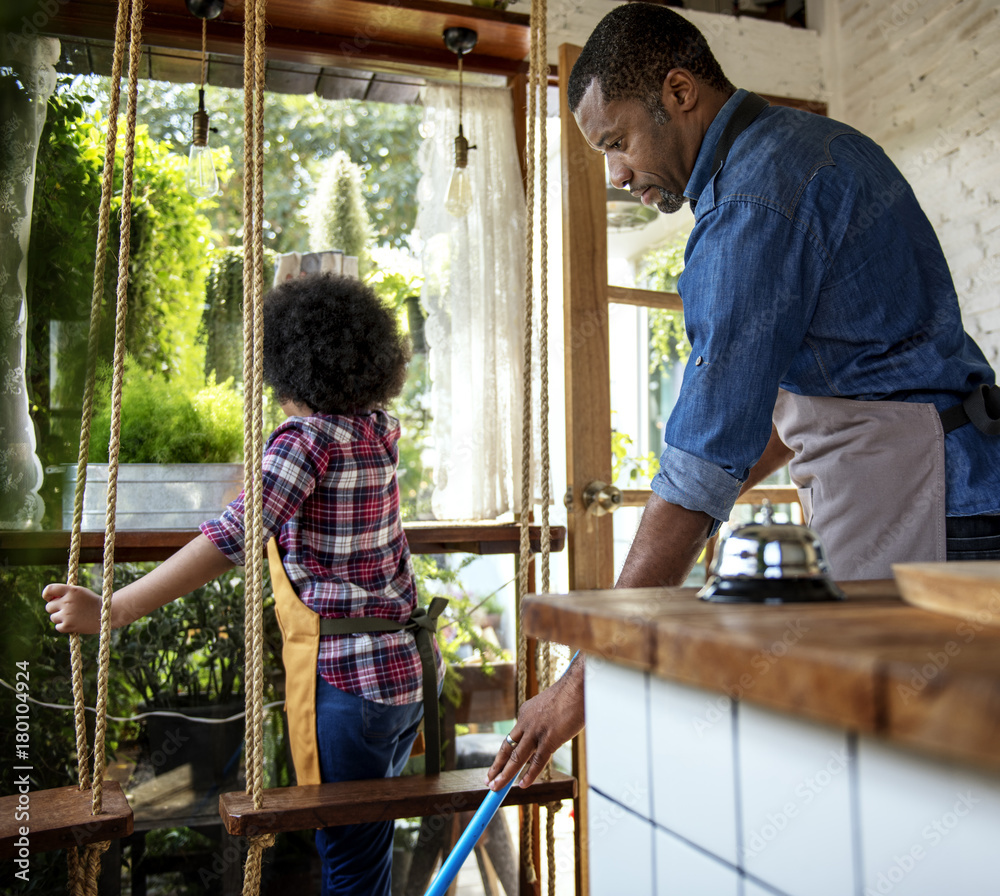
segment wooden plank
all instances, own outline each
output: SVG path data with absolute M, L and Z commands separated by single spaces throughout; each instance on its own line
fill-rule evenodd
M 514 554 L 519 552 L 519 528 L 517 524 L 488 521 L 481 523 L 406 522 L 404 526 L 412 554 L 433 553 Z M 0 531 L 0 563 L 15 565 L 66 564 L 71 534 L 65 530 L 32 532 Z M 162 561 L 199 535 L 195 530 L 119 530 L 116 534 L 115 562 Z M 102 562 L 104 531 L 82 532 L 81 563 Z M 550 529 L 550 550 L 556 552 L 564 549 L 567 529 L 557 526 Z M 533 552 L 540 550 L 541 529 L 533 525 L 528 532 Z
M 262 809 L 254 810 L 251 796 L 243 792 L 221 794 L 219 803 L 220 815 L 227 831 L 232 835 L 245 836 L 261 833 L 302 830 L 346 824 L 384 821 L 397 818 L 436 815 L 450 816 L 457 812 L 475 811 L 489 792 L 484 784 L 486 769 L 464 769 L 444 772 L 437 776 L 418 775 L 396 778 L 314 785 L 265 790 Z M 504 804 L 511 806 L 573 798 L 576 792 L 576 779 L 554 771 L 551 781 L 537 781 L 528 788 L 513 787 Z
M 893 564 L 893 570 L 903 597 L 910 604 L 932 611 L 993 626 L 1000 626 L 1000 561 L 971 561 L 959 563 L 909 563 Z
M 455 56 L 444 46 L 441 34 L 447 26 L 464 26 L 478 31 L 477 48 L 464 59 L 465 71 L 509 75 L 524 70 L 529 48 L 528 15 L 429 0 L 409 0 L 405 5 L 391 0 L 339 0 L 334 4 L 323 0 L 273 0 L 267 5 L 267 58 L 317 66 L 335 65 L 364 66 L 373 63 L 455 69 Z M 142 38 L 145 46 L 201 50 L 201 22 L 174 0 L 146 0 Z M 60 3 L 58 11 L 45 26 L 45 34 L 109 41 L 114 37 L 116 0 L 75 0 L 71 3 Z M 243 4 L 227 4 L 223 14 L 208 25 L 207 46 L 210 52 L 242 58 L 243 34 Z
M 721 605 L 698 601 L 695 589 L 645 589 L 534 596 L 526 601 L 524 619 L 528 635 L 556 638 L 591 655 L 678 681 L 847 729 L 874 734 L 905 746 L 996 770 L 1000 768 L 1000 629 L 974 620 L 960 620 L 911 607 L 900 599 L 894 581 L 840 583 L 849 598 L 842 602 L 772 605 Z
M 683 311 L 681 297 L 676 293 L 610 285 L 607 289 L 607 300 L 612 303 L 623 304 L 674 311 Z
M 133 832 L 133 814 L 119 784 L 111 780 L 105 780 L 103 785 L 102 814 L 92 815 L 92 791 L 71 786 L 0 797 L 0 861 L 23 857 L 22 850 L 32 853 L 61 849 L 125 837 Z M 27 818 L 21 818 L 22 811 L 27 811 Z
M 607 285 L 606 198 L 603 157 L 588 146 L 569 111 L 566 84 L 560 83 L 560 119 L 566 124 L 561 130 L 566 420 L 568 526 L 570 589 L 610 588 L 614 576 L 611 515 L 597 517 L 587 513 L 581 495 L 592 480 L 611 482 L 611 424 Z M 559 50 L 559 71 L 569 73 L 580 52 L 575 46 L 562 45 Z
M 738 497 L 735 503 L 742 504 L 760 504 L 766 499 L 772 504 L 778 504 L 799 503 L 798 491 L 795 486 L 787 485 L 769 485 L 754 487 Z M 622 496 L 621 507 L 644 507 L 652 493 L 652 489 L 628 489 L 622 490 Z

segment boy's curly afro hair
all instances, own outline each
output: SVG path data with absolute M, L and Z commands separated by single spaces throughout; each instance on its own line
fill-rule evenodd
M 263 312 L 263 376 L 280 402 L 290 400 L 305 404 L 317 412 L 332 414 L 354 414 L 382 408 L 403 389 L 410 352 L 409 340 L 400 332 L 394 312 L 380 301 L 371 288 L 352 278 L 327 273 L 289 280 L 272 289 L 265 298 Z

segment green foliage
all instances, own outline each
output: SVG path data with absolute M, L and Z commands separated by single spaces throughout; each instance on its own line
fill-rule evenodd
M 78 408 L 83 390 L 86 324 L 53 327 L 52 322 L 83 322 L 88 318 L 92 296 L 101 164 L 101 153 L 84 122 L 84 97 L 59 90 L 49 98 L 46 123 L 38 149 L 30 246 L 27 262 L 27 294 L 26 373 L 30 411 L 38 431 L 38 454 L 44 465 L 68 462 L 75 459 L 79 433 L 79 412 L 73 420 L 61 421 L 51 408 Z M 59 394 L 50 395 L 50 336 L 55 336 L 60 385 Z M 46 495 L 46 505 L 58 504 Z
M 158 707 L 200 706 L 229 702 L 242 695 L 245 663 L 243 618 L 245 586 L 242 569 L 234 569 L 186 596 L 172 602 L 115 633 L 116 668 L 132 690 L 136 699 Z M 116 568 L 116 588 L 120 588 L 147 573 L 153 564 L 119 564 Z
M 467 592 L 461 581 L 460 571 L 475 559 L 471 556 L 464 558 L 454 570 L 430 555 L 413 555 L 412 559 L 418 593 L 418 604 L 426 607 L 434 596 L 448 597 L 449 603 L 438 625 L 437 640 L 446 664 L 446 674 L 442 695 L 456 706 L 460 699 L 461 672 L 459 665 L 462 648 L 470 648 L 487 668 L 494 661 L 509 661 L 509 654 L 484 636 L 474 620 L 474 611 L 490 602 L 492 595 L 480 600 Z
M 205 345 L 204 373 L 207 379 L 214 373 L 216 379 L 224 381 L 230 378 L 242 383 L 243 347 L 243 246 L 217 248 L 211 252 L 208 272 L 205 283 L 205 297 L 198 334 L 199 341 Z M 265 247 L 263 276 L 265 289 L 273 282 L 277 253 Z
M 378 245 L 405 246 L 416 221 L 418 172 L 414 153 L 421 140 L 418 130 L 423 111 L 419 105 L 383 104 L 349 100 L 327 101 L 315 95 L 285 95 L 269 93 L 265 101 L 265 152 L 264 188 L 266 196 L 265 240 L 277 252 L 300 251 L 308 244 L 308 225 L 303 211 L 320 178 L 323 162 L 342 149 L 363 172 L 365 201 Z M 241 239 L 232 224 L 242 218 L 242 159 L 243 137 L 242 91 L 209 86 L 205 94 L 212 129 L 211 146 L 231 148 L 236 176 L 228 183 L 210 217 L 218 234 L 232 233 L 233 242 Z M 176 152 L 186 153 L 191 137 L 190 126 L 196 95 L 191 86 L 145 81 L 140 92 L 138 115 L 156 139 L 170 143 Z M 107 78 L 89 80 L 93 94 L 106 106 Z
M 649 372 L 652 373 L 675 362 L 686 360 L 691 350 L 684 327 L 682 313 L 652 308 L 648 313 L 650 336 Z M 663 291 L 676 291 L 677 283 L 684 266 L 684 250 L 687 239 L 686 235 L 669 246 L 652 251 L 643 257 L 639 267 L 638 281 L 644 288 Z
M 199 211 L 200 202 L 187 193 L 185 182 L 186 160 L 167 145 L 150 139 L 146 125 L 139 125 L 136 135 L 134 199 L 132 212 L 129 311 L 126 330 L 126 349 L 146 370 L 161 370 L 167 375 L 191 379 L 201 372 L 196 341 L 211 239 L 209 221 Z M 215 151 L 221 183 L 229 178 L 228 154 L 224 151 Z M 105 314 L 107 344 L 112 340 L 111 315 Z
M 104 150 L 103 120 L 89 111 L 93 100 L 79 83 L 63 80 L 50 98 L 39 147 L 26 289 L 28 294 L 27 375 L 31 413 L 38 430 L 38 455 L 44 466 L 76 461 L 80 406 L 83 389 L 87 330 L 93 286 L 100 184 Z M 210 228 L 204 213 L 213 203 L 193 200 L 184 187 L 185 160 L 139 127 L 137 134 L 130 236 L 131 254 L 127 295 L 126 346 L 138 365 L 189 384 L 201 382 L 200 346 L 196 345 Z M 121 138 L 118 145 L 108 248 L 102 292 L 101 357 L 110 361 L 112 352 L 123 151 Z M 49 477 L 42 495 L 50 512 L 61 504 Z M 226 151 L 218 153 L 223 181 L 229 173 Z M 50 359 L 57 370 L 57 392 L 51 392 Z
M 390 412 L 400 420 L 401 431 L 397 477 L 399 486 L 401 513 L 404 519 L 431 519 L 432 472 L 425 464 L 423 458 L 429 445 L 430 403 L 430 382 L 426 354 L 415 354 L 411 359 L 403 392 L 393 403 Z M 410 330 L 410 297 L 419 296 L 423 278 L 413 269 L 412 262 L 408 265 L 398 250 L 383 250 L 374 252 L 377 266 L 368 279 L 368 283 L 382 300 L 396 309 L 400 324 L 405 330 Z
M 641 456 L 633 456 L 629 455 L 629 449 L 635 447 L 634 441 L 629 435 L 612 429 L 612 482 L 625 487 L 634 486 L 640 483 L 648 483 L 659 470 L 659 458 L 653 451 Z
M 45 610 L 41 592 L 48 583 L 66 581 L 66 566 L 9 566 L 0 568 L 0 590 L 3 594 L 5 623 L 0 640 L 0 678 L 12 684 L 16 683 L 17 662 L 26 663 L 31 700 L 71 707 L 73 702 L 68 637 L 56 632 Z M 30 775 L 33 789 L 51 788 L 73 783 L 78 779 L 73 713 L 32 703 L 30 707 Z M 89 705 L 93 705 L 96 688 L 97 638 L 88 636 L 81 640 L 85 691 Z M 107 732 L 108 754 L 112 755 L 119 741 L 134 732 L 134 726 L 109 719 Z M 122 690 L 109 684 L 109 715 L 122 715 L 127 706 L 122 700 Z M 14 725 L 0 725 L 0 746 L 9 757 L 14 755 Z M 7 720 L 14 719 L 10 690 L 0 687 L 0 704 Z M 12 782 L 6 777 L 12 772 L 7 764 L 0 792 L 12 793 Z M 93 745 L 93 714 L 87 713 L 88 743 Z
M 0 634 L 0 678 L 14 686 L 21 680 L 16 673 L 26 671 L 30 700 L 28 719 L 30 727 L 28 774 L 32 790 L 68 786 L 78 782 L 69 643 L 68 637 L 56 632 L 45 610 L 41 592 L 48 583 L 66 580 L 66 566 L 0 566 L 0 592 L 3 596 L 4 625 Z M 50 894 L 66 892 L 66 857 L 61 851 L 33 854 L 29 882 L 15 892 Z M 0 726 L 0 748 L 5 756 L 16 757 L 15 730 L 15 702 L 11 691 L 0 685 L 0 712 L 7 722 Z M 98 638 L 85 636 L 81 642 L 85 696 L 89 706 L 95 703 Z M 110 757 L 122 742 L 133 737 L 138 728 L 133 723 L 120 723 L 108 717 L 105 743 Z M 129 708 L 115 679 L 113 664 L 108 693 L 108 716 L 128 716 Z M 5 763 L 0 779 L 0 794 L 15 793 L 14 762 Z M 92 751 L 94 741 L 94 713 L 86 713 L 87 741 Z M 44 703 L 71 709 L 61 709 L 38 705 Z
M 314 251 L 337 249 L 358 258 L 360 275 L 363 279 L 370 266 L 368 245 L 372 237 L 371 228 L 362 194 L 363 175 L 360 167 L 351 161 L 346 153 L 338 151 L 326 162 L 323 175 L 306 210 L 309 227 L 309 247 Z
M 243 440 L 243 398 L 231 380 L 217 385 L 212 377 L 206 387 L 189 395 L 161 375 L 145 371 L 129 360 L 126 365 L 122 394 L 119 461 L 123 463 L 181 463 L 236 462 L 241 460 Z M 98 376 L 89 460 L 93 463 L 107 463 L 111 416 L 111 370 L 103 366 Z

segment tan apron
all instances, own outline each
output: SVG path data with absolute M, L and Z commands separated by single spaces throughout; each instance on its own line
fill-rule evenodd
M 772 418 L 783 443 L 796 454 L 789 464 L 791 479 L 798 488 L 806 523 L 820 534 L 835 580 L 892 578 L 891 563 L 914 561 L 944 561 L 946 557 L 945 459 L 943 430 L 939 413 L 933 404 L 887 401 L 858 401 L 838 398 L 802 396 L 780 389 Z
M 426 774 L 438 774 L 438 764 L 430 761 L 430 757 L 440 756 L 436 664 L 431 640 L 436 629 L 436 620 L 447 604 L 444 598 L 435 598 L 428 609 L 417 608 L 406 625 L 380 619 L 326 619 L 308 608 L 299 597 L 285 571 L 276 539 L 272 537 L 267 546 L 270 573 L 277 617 L 283 638 L 282 657 L 285 670 L 285 705 L 293 763 L 298 785 L 321 783 L 315 698 L 317 667 L 321 633 L 342 635 L 358 632 L 384 632 L 410 630 L 414 632 L 421 658 L 423 674 L 425 740 L 427 745 Z

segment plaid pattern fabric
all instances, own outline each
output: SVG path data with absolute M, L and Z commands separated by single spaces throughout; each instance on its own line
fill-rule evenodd
M 380 410 L 363 416 L 316 415 L 289 418 L 271 434 L 263 457 L 263 509 L 265 540 L 277 535 L 287 575 L 303 602 L 322 617 L 377 617 L 405 624 L 417 602 L 408 546 L 400 519 L 397 474 L 399 422 Z M 317 671 L 334 687 L 379 703 L 398 705 L 419 702 L 422 698 L 420 659 L 412 633 L 395 633 L 322 636 Z M 201 531 L 236 565 L 245 563 L 243 493 L 216 519 L 202 524 Z M 443 661 L 437 653 L 439 682 L 443 676 Z

